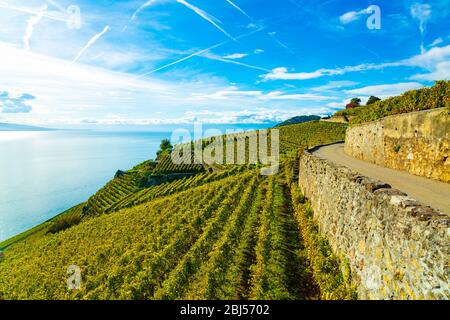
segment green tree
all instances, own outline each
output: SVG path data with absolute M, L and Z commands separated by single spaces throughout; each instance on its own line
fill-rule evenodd
M 375 96 L 370 96 L 366 104 L 366 105 L 370 105 L 376 102 L 381 100 L 381 99 Z
M 157 160 L 160 160 L 161 156 L 165 154 L 169 154 L 172 152 L 173 148 L 172 144 L 171 144 L 169 139 L 163 139 L 160 144 L 160 148 L 157 152 Z
M 350 103 L 355 105 L 359 106 L 361 102 L 361 99 L 357 97 L 356 98 L 352 98 Z

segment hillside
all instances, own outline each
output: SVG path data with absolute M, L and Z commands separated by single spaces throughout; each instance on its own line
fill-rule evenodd
M 348 119 L 351 125 L 376 120 L 391 115 L 406 113 L 417 111 L 446 107 L 450 109 L 450 81 L 436 81 L 435 85 L 430 88 L 423 88 L 421 89 L 408 91 L 399 96 L 391 97 L 387 99 L 379 101 L 367 106 L 362 106 L 351 109 L 342 110 L 335 113 L 334 117 L 344 117 Z
M 51 129 L 39 127 L 24 125 L 13 124 L 5 123 L 0 123 L 0 131 L 50 131 L 54 129 Z
M 280 123 L 275 126 L 276 127 L 286 126 L 287 125 L 298 124 L 311 121 L 320 120 L 321 118 L 320 116 L 312 115 L 304 115 L 300 116 L 297 116 L 284 121 Z
M 297 202 L 301 197 L 292 178 L 296 163 L 297 149 L 308 145 L 342 140 L 346 125 L 316 122 L 281 127 L 283 162 L 281 172 L 274 176 L 261 176 L 256 166 L 231 166 L 219 172 L 203 172 L 158 185 L 129 188 L 130 184 L 111 182 L 97 194 L 102 199 L 101 211 L 109 214 L 86 215 L 77 211 L 70 211 L 42 227 L 38 232 L 29 234 L 10 244 L 0 265 L 0 299 L 68 299 L 176 299 L 180 298 L 201 299 L 339 299 L 355 297 L 354 290 L 349 284 L 350 274 L 342 274 L 339 260 L 333 255 L 327 242 L 319 233 L 311 218 L 311 210 L 305 202 Z M 83 285 L 81 290 L 68 291 L 65 280 L 67 267 L 74 264 L 82 269 Z M 144 172 L 153 171 L 154 167 L 144 164 L 138 167 Z M 120 173 L 115 179 L 122 179 L 133 173 Z M 64 225 L 66 216 L 69 222 Z

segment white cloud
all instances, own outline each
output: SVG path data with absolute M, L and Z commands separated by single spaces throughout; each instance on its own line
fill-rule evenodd
M 317 78 L 323 76 L 324 74 L 322 70 L 318 70 L 313 72 L 289 73 L 286 67 L 279 67 L 274 69 L 270 72 L 270 73 L 263 76 L 263 80 L 303 80 Z
M 344 107 L 347 103 L 345 102 L 329 102 L 331 103 L 327 103 L 326 106 L 334 109 L 343 109 Z
M 21 94 L 17 95 L 4 91 L 0 91 L 0 113 L 27 113 L 31 112 L 32 106 L 28 103 L 36 98 L 29 94 Z
M 444 42 L 445 41 L 441 38 L 438 38 L 436 39 L 428 46 L 432 47 L 436 46 Z
M 419 67 L 429 71 L 429 73 L 412 75 L 411 79 L 416 80 L 428 80 L 430 81 L 446 79 L 450 79 L 450 70 L 448 66 L 448 62 L 450 59 L 450 45 L 442 47 L 434 47 L 427 51 L 419 55 L 410 58 L 403 61 L 403 65 L 414 67 Z
M 423 35 L 426 29 L 426 24 L 432 14 L 431 7 L 429 4 L 424 4 L 416 3 L 411 6 L 410 10 L 412 17 L 418 20 L 419 20 L 420 25 L 419 26 L 420 31 Z
M 428 69 L 433 69 L 436 64 L 440 62 L 445 61 L 450 59 L 450 45 L 442 47 L 436 47 L 432 48 L 424 53 L 417 55 L 407 59 L 402 62 L 405 65 L 422 67 Z
M 205 110 L 197 111 L 190 111 L 186 113 L 186 118 L 180 119 L 182 123 L 191 123 L 193 120 L 207 123 L 220 124 L 234 124 L 238 123 L 243 124 L 259 124 L 266 123 L 281 122 L 298 115 L 323 115 L 327 114 L 331 111 L 330 108 L 324 107 L 320 107 L 318 108 L 297 108 L 294 110 L 290 110 L 274 108 L 258 108 L 251 110 L 238 110 L 216 111 Z
M 259 54 L 264 53 L 264 50 L 262 49 L 255 49 L 254 52 L 254 54 Z
M 328 90 L 338 89 L 346 87 L 350 87 L 358 84 L 358 82 L 350 81 L 342 80 L 344 81 L 331 81 L 324 85 L 316 87 L 311 89 L 313 91 L 330 91 Z
M 61 112 L 70 112 L 70 109 L 64 109 L 61 105 L 68 102 L 88 105 L 97 104 L 108 105 L 111 109 L 120 105 L 117 98 L 109 95 L 110 90 L 119 92 L 128 91 L 139 97 L 146 95 L 155 99 L 162 99 L 166 96 L 171 96 L 176 89 L 162 82 L 151 80 L 141 80 L 126 74 L 79 64 L 70 65 L 67 61 L 21 50 L 0 41 L 0 51 L 2 55 L 0 62 L 0 83 L 2 83 L 2 89 L 11 92 L 28 92 L 36 97 L 34 111 L 41 113 L 47 113 L 55 115 Z
M 343 24 L 348 24 L 359 19 L 362 16 L 369 13 L 369 12 L 368 8 L 357 11 L 353 11 L 347 12 L 343 14 L 339 17 L 340 22 Z
M 450 61 L 444 61 L 436 64 L 434 68 L 435 70 L 429 73 L 423 74 L 417 74 L 412 76 L 411 79 L 414 80 L 425 80 L 429 81 L 442 80 L 450 80 Z
M 48 126 L 80 123 L 84 120 L 98 120 L 98 124 L 151 124 L 187 122 L 193 119 L 183 115 L 186 110 L 197 110 L 204 108 L 218 113 L 231 108 L 253 110 L 263 107 L 270 103 L 270 110 L 288 110 L 294 103 L 297 116 L 303 100 L 311 110 L 320 107 L 320 101 L 334 98 L 306 93 L 287 93 L 279 91 L 265 92 L 257 90 L 243 90 L 236 86 L 230 87 L 225 79 L 215 77 L 211 78 L 204 76 L 198 79 L 191 77 L 189 82 L 169 82 L 148 78 L 138 78 L 134 76 L 82 64 L 71 64 L 66 60 L 54 58 L 19 49 L 11 45 L 0 42 L 0 51 L 2 55 L 0 62 L 0 81 L 3 90 L 10 92 L 28 92 L 34 96 L 32 114 L 8 114 L 8 121 Z M 262 111 L 259 115 L 245 117 L 245 121 L 261 121 L 274 118 L 276 114 L 265 116 Z M 220 119 L 224 123 L 232 123 L 238 116 Z M 164 117 L 154 118 L 157 112 L 164 112 Z M 205 116 L 201 120 L 207 122 L 216 121 Z M 108 114 L 116 116 L 107 118 Z M 196 91 L 197 95 L 191 93 Z
M 400 66 L 400 62 L 391 62 L 393 63 L 369 64 L 363 64 L 352 66 L 346 66 L 342 68 L 332 69 L 319 69 L 315 71 L 309 72 L 292 73 L 288 72 L 287 68 L 283 67 L 275 68 L 268 74 L 262 76 L 264 81 L 273 80 L 305 80 L 319 78 L 324 76 L 328 76 L 341 75 L 351 72 L 356 72 L 372 70 L 376 70 L 383 69 L 387 67 L 393 67 Z
M 423 87 L 423 85 L 417 82 L 403 82 L 405 83 L 388 84 L 368 86 L 360 88 L 345 91 L 347 94 L 368 96 L 373 95 L 383 99 L 387 97 L 394 96 L 404 93 L 406 91 L 416 89 Z
M 207 94 L 199 93 L 193 93 L 192 96 L 193 99 L 198 99 L 200 100 L 205 99 L 222 100 L 226 100 L 230 98 L 235 98 L 254 97 L 258 97 L 262 96 L 262 92 L 260 91 L 241 91 L 237 89 L 239 88 L 232 86 L 234 87 L 231 87 L 225 88 L 215 92 Z
M 406 59 L 393 62 L 388 62 L 376 64 L 372 63 L 355 65 L 356 66 L 346 66 L 341 68 L 331 69 L 320 69 L 310 72 L 298 72 L 300 73 L 288 72 L 287 67 L 281 67 L 273 69 L 270 73 L 261 76 L 263 81 L 276 80 L 303 80 L 312 79 L 329 76 L 343 75 L 347 73 L 375 70 L 381 70 L 390 67 L 418 67 L 430 71 L 430 73 L 422 76 L 421 74 L 413 76 L 412 79 L 430 79 L 434 76 L 440 76 L 440 78 L 436 78 L 432 80 L 447 79 L 450 77 L 450 73 L 448 73 L 447 66 L 444 62 L 450 60 L 450 45 L 442 47 L 434 47 L 420 54 Z
M 248 54 L 240 53 L 233 53 L 235 54 L 230 54 L 223 57 L 223 58 L 228 59 L 240 59 L 245 57 L 249 55 Z
M 333 96 L 319 95 L 309 93 L 295 94 L 286 94 L 282 92 L 276 91 L 269 93 L 262 97 L 262 99 L 267 100 L 286 100 L 307 101 L 320 101 L 336 99 Z
M 264 101 L 286 100 L 303 101 L 319 101 L 330 100 L 335 99 L 335 97 L 323 95 L 319 95 L 310 93 L 292 94 L 287 94 L 281 91 L 273 91 L 266 93 L 259 91 L 244 91 L 240 90 L 236 87 L 228 87 L 230 88 L 223 89 L 210 94 L 193 94 L 192 97 L 199 100 L 206 99 L 220 100 L 237 99 L 248 99 L 248 98 L 261 100 Z

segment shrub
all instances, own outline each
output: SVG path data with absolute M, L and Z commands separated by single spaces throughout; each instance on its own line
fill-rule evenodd
M 80 223 L 82 219 L 82 217 L 78 212 L 76 213 L 69 214 L 67 215 L 63 215 L 55 219 L 49 228 L 47 232 L 47 233 L 51 233 L 53 234 L 62 231 Z

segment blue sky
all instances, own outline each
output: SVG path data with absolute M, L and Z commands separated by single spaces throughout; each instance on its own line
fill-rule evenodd
M 357 96 L 364 100 L 372 94 L 383 98 L 413 89 L 432 85 L 434 80 L 450 78 L 450 8 L 448 0 L 420 1 L 401 0 L 395 1 L 331 0 L 317 1 L 283 0 L 140 0 L 126 1 L 0 0 L 0 121 L 46 125 L 111 124 L 178 124 L 199 121 L 214 123 L 261 123 L 282 120 L 300 114 L 328 114 L 343 107 L 350 98 Z M 368 29 L 367 20 L 374 17 L 374 4 L 380 11 L 380 28 Z

